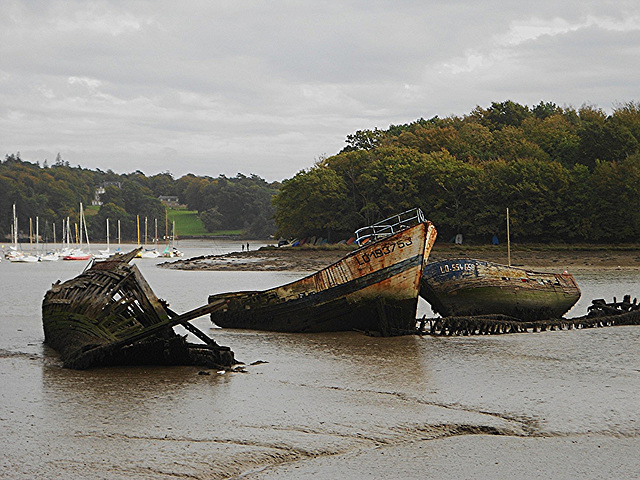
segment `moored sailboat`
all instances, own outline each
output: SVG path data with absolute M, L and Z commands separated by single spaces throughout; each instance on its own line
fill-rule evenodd
M 13 206 L 12 233 L 11 231 L 13 245 L 9 246 L 9 251 L 6 255 L 7 259 L 12 262 L 18 262 L 20 258 L 24 256 L 23 252 L 19 249 L 18 240 L 18 221 L 16 213 L 16 206 L 14 203 Z
M 39 261 L 39 257 L 33 253 L 33 229 L 32 220 L 30 217 L 30 222 L 29 239 L 31 247 L 29 253 L 22 252 L 17 250 L 17 235 L 16 238 L 16 249 L 12 251 L 13 255 L 9 257 L 9 261 L 17 263 L 36 263 Z M 16 232 L 17 232 L 17 217 L 14 216 Z
M 83 234 L 86 238 L 87 248 L 89 248 L 89 242 L 86 224 L 84 217 L 83 206 L 80 202 L 79 227 L 79 232 L 76 228 L 76 236 L 78 240 L 77 246 L 74 248 L 70 248 L 63 253 L 63 260 L 79 261 L 90 260 L 92 256 L 92 254 L 83 250 Z M 69 235 L 69 219 L 67 219 L 67 232 Z
M 166 234 L 167 243 L 165 249 L 162 251 L 161 256 L 166 258 L 181 257 L 185 254 L 178 249 L 175 243 L 176 236 L 175 221 L 172 221 L 172 232 L 170 236 Z
M 107 217 L 106 222 L 106 242 L 107 248 L 103 250 L 98 250 L 98 254 L 93 254 L 94 259 L 105 259 L 109 258 L 112 254 L 110 250 L 110 237 L 109 224 L 109 220 Z

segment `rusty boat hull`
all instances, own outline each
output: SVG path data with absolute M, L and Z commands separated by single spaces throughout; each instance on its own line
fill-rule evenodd
M 379 240 L 370 242 L 347 255 L 337 262 L 313 274 L 291 283 L 268 290 L 211 295 L 208 302 L 223 299 L 227 301 L 227 306 L 211 314 L 211 321 L 221 327 L 286 332 L 316 332 L 356 330 L 383 336 L 401 335 L 411 333 L 415 330 L 419 285 L 423 267 L 435 239 L 436 231 L 431 223 L 425 221 Z
M 559 318 L 566 314 L 580 298 L 581 292 L 573 276 L 567 273 L 542 273 L 480 260 L 465 258 L 458 258 L 425 264 L 421 282 L 420 294 L 432 307 L 434 311 L 444 317 L 501 314 L 528 321 Z

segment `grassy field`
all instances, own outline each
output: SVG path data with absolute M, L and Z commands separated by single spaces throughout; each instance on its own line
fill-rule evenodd
M 206 231 L 200 219 L 197 215 L 197 211 L 182 209 L 169 208 L 168 213 L 168 217 L 171 229 L 171 223 L 175 221 L 177 237 L 194 236 L 219 236 L 240 235 L 243 230 L 226 230 L 211 232 Z
M 177 237 L 194 236 L 233 236 L 243 234 L 242 230 L 223 230 L 212 232 L 207 232 L 198 216 L 196 211 L 177 208 L 169 208 L 168 212 L 169 230 L 171 230 L 172 222 L 175 221 Z M 96 215 L 99 210 L 100 206 L 86 206 L 85 211 L 86 218 Z M 158 219 L 159 228 L 164 232 L 164 219 Z M 141 218 L 141 222 L 145 221 Z

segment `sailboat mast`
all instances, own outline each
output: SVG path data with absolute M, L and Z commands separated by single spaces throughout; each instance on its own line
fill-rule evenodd
M 17 222 L 16 207 L 14 203 L 13 205 L 13 221 L 14 227 L 13 225 L 14 242 L 16 250 L 17 250 L 18 246 L 18 226 Z
M 84 214 L 82 211 L 82 225 L 84 226 L 84 230 L 87 246 L 87 248 L 89 252 L 91 251 L 90 247 L 90 243 L 87 226 L 85 216 L 84 218 Z
M 165 208 L 165 236 L 167 248 L 169 245 L 169 239 L 168 220 L 168 210 L 169 209 Z
M 79 214 L 79 240 L 78 244 L 80 249 L 82 247 L 83 233 L 83 208 L 82 203 L 80 203 Z
M 507 246 L 508 262 L 508 266 L 511 266 L 511 258 L 510 241 L 510 237 L 509 212 L 509 208 L 507 208 L 506 211 L 506 221 L 507 241 Z

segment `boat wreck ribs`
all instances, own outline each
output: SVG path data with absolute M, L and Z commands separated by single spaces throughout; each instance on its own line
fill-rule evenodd
M 236 364 L 233 352 L 227 347 L 221 346 L 188 322 L 224 306 L 224 302 L 211 303 L 181 315 L 171 311 L 163 300 L 158 299 L 136 266 L 128 263 L 138 254 L 139 248 L 123 255 L 115 255 L 106 260 L 94 263 L 80 275 L 63 283 L 57 282 L 45 295 L 42 306 L 43 323 L 45 342 L 60 354 L 66 368 L 84 369 L 97 366 L 154 364 L 165 365 L 197 365 L 215 368 L 228 368 Z M 197 335 L 204 343 L 200 344 L 188 343 L 185 337 L 176 334 L 171 327 L 179 324 L 184 325 L 187 330 Z

